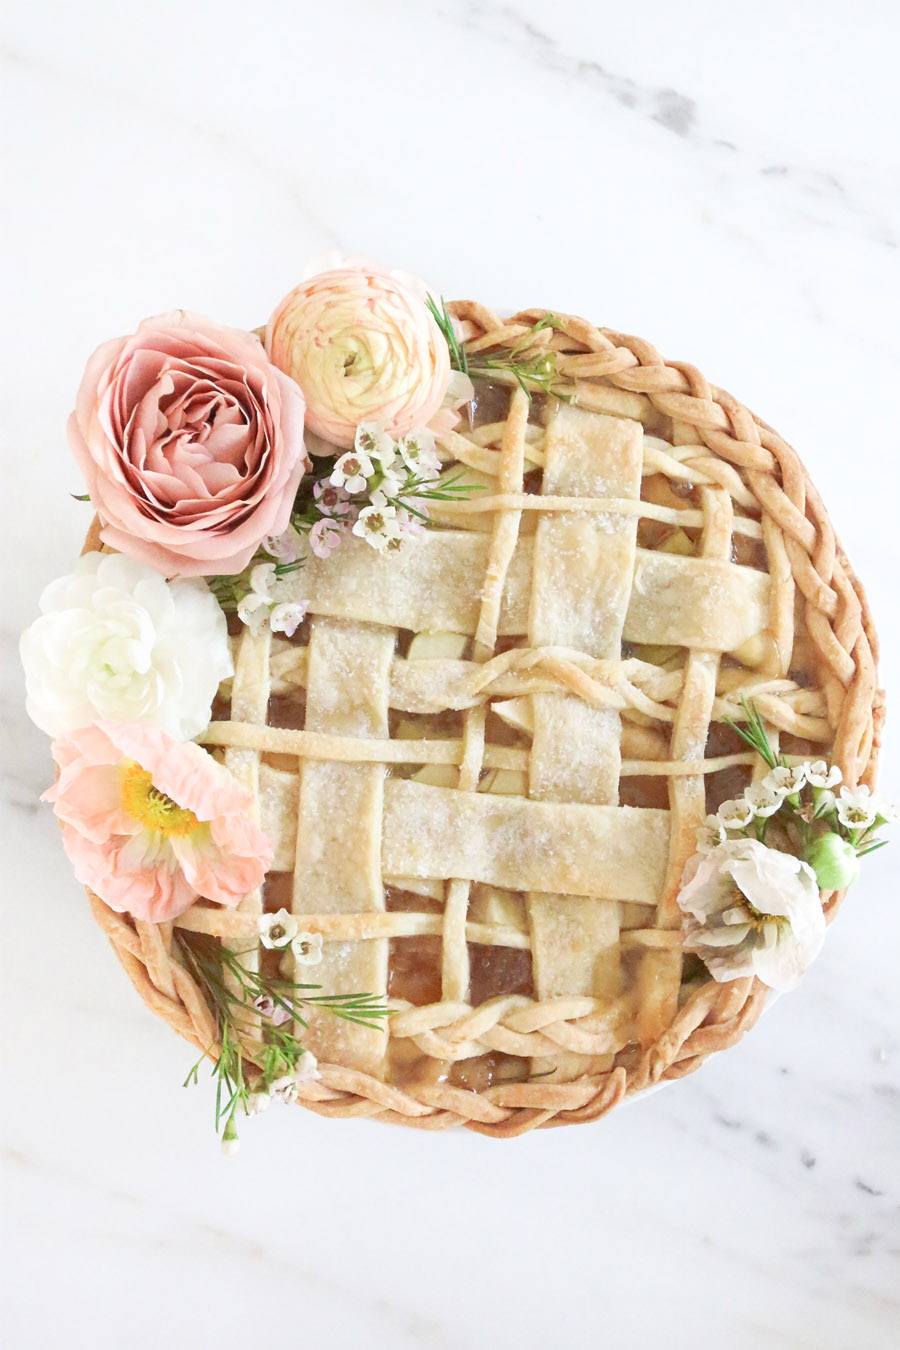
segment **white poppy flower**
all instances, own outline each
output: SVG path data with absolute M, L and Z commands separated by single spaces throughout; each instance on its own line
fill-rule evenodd
M 842 781 L 842 772 L 837 765 L 828 765 L 824 759 L 805 763 L 806 780 L 812 787 L 820 789 L 829 789 L 834 787 Z
M 392 437 L 386 432 L 381 424 L 374 422 L 362 422 L 357 427 L 355 437 L 355 447 L 356 451 L 379 463 L 385 469 L 395 462 L 398 448 Z
M 863 785 L 853 789 L 842 787 L 836 806 L 839 821 L 846 829 L 854 831 L 866 829 L 873 824 L 879 812 L 879 804 L 867 786 Z
M 263 913 L 258 920 L 258 931 L 262 946 L 268 949 L 279 949 L 286 948 L 297 935 L 299 928 L 298 919 L 283 908 L 274 913 Z
M 305 966 L 313 966 L 321 963 L 323 951 L 323 936 L 318 933 L 314 934 L 305 931 L 296 933 L 291 942 L 291 949 L 298 965 Z
M 780 765 L 770 771 L 763 780 L 764 785 L 775 791 L 780 792 L 783 796 L 796 794 L 801 791 L 807 780 L 807 763 L 802 763 L 794 766 L 784 766 Z
M 771 988 L 784 991 L 794 987 L 823 944 L 825 923 L 815 872 L 806 862 L 751 839 L 732 840 L 703 855 L 697 854 L 687 863 L 677 901 L 684 914 L 685 949 L 700 956 L 716 980 L 724 981 L 754 975 Z
M 708 852 L 726 841 L 727 835 L 725 826 L 716 815 L 708 815 L 703 825 L 697 831 L 697 847 L 699 852 Z
M 743 798 L 739 798 L 723 802 L 719 807 L 717 813 L 717 818 L 726 829 L 735 830 L 746 828 L 753 821 L 754 815 L 752 806 Z
M 384 551 L 392 541 L 400 540 L 400 528 L 396 520 L 396 508 L 389 506 L 372 506 L 361 509 L 357 520 L 353 526 L 353 534 L 365 539 L 376 551 Z
M 369 455 L 362 450 L 351 450 L 341 455 L 336 462 L 329 481 L 333 486 L 343 488 L 352 495 L 365 491 L 368 479 L 374 474 L 374 464 Z
M 751 808 L 755 817 L 760 818 L 768 818 L 774 815 L 781 807 L 785 798 L 785 793 L 768 785 L 768 778 L 761 782 L 752 784 L 745 790 L 744 799 Z
M 152 568 L 122 555 L 92 552 L 82 556 L 71 573 L 47 585 L 40 599 L 41 614 L 22 636 L 19 649 L 26 676 L 28 714 L 47 735 L 58 737 L 99 720 L 151 723 L 179 740 L 191 739 L 207 726 L 218 684 L 233 673 L 224 613 L 203 579 L 166 580 Z

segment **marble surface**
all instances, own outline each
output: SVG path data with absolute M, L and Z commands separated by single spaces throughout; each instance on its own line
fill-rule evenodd
M 8 283 L 4 307 L 2 723 L 4 1138 L 3 1315 L 10 1347 L 236 1347 L 268 1341 L 341 1347 L 626 1346 L 887 1350 L 900 1336 L 900 1055 L 896 846 L 873 857 L 801 991 L 774 1006 L 751 1038 L 692 1078 L 588 1128 L 545 1133 L 503 1144 L 460 1133 L 440 1137 L 273 1111 L 247 1128 L 240 1157 L 226 1161 L 212 1141 L 208 1089 L 181 1090 L 191 1053 L 140 1004 L 91 921 L 38 794 L 49 778 L 47 744 L 24 717 L 15 643 L 44 583 L 69 567 L 87 522 L 63 429 L 84 360 L 98 342 L 165 308 L 183 304 L 242 326 L 260 322 L 310 257 L 336 245 L 416 270 L 449 295 L 477 295 L 503 307 L 543 303 L 648 336 L 667 354 L 688 358 L 776 425 L 806 457 L 881 621 L 884 683 L 897 687 L 897 397 L 900 207 L 897 155 L 896 6 L 869 0 L 853 12 L 832 0 L 753 4 L 455 3 L 207 4 L 92 4 L 7 7 L 2 33 Z M 889 730 L 883 782 L 899 797 L 894 729 Z

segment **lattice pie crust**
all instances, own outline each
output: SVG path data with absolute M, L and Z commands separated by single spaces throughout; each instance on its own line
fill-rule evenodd
M 366 1115 L 432 1129 L 460 1123 L 498 1136 L 601 1116 L 627 1093 L 691 1071 L 711 1052 L 735 1042 L 762 1010 L 764 989 L 748 979 L 717 985 L 682 953 L 676 887 L 703 816 L 762 769 L 723 723 L 749 695 L 786 752 L 830 754 L 850 781 L 873 776 L 881 711 L 875 676 L 876 648 L 864 597 L 797 456 L 779 436 L 691 366 L 666 362 L 645 342 L 568 317 L 536 339 L 553 350 L 570 402 L 527 397 L 518 387 L 479 385 L 476 418 L 440 439 L 442 458 L 484 490 L 432 511 L 439 527 L 397 553 L 379 554 L 357 539 L 326 561 L 311 559 L 298 577 L 311 616 L 292 642 L 244 633 L 235 639 L 235 676 L 203 741 L 253 793 L 277 854 L 265 887 L 232 912 L 199 902 L 176 922 L 245 951 L 255 946 L 258 913 L 286 905 L 325 940 L 323 962 L 307 973 L 329 993 L 366 991 L 388 997 L 397 1010 L 386 1030 L 315 1017 L 305 1040 L 321 1061 L 322 1081 L 303 1086 L 305 1105 L 323 1114 Z M 146 1000 L 200 1049 L 216 1039 L 210 1014 L 171 948 L 171 931 L 116 916 L 92 896 L 93 909 Z M 468 301 L 450 307 L 468 329 L 472 354 L 523 339 L 543 311 L 528 311 L 507 321 Z

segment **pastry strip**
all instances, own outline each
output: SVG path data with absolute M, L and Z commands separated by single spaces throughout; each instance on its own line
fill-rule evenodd
M 270 694 L 270 659 L 272 634 L 267 629 L 256 635 L 245 629 L 237 650 L 231 693 L 231 719 L 265 728 Z M 225 765 L 235 777 L 252 795 L 258 821 L 260 817 L 260 751 L 254 746 L 236 746 L 225 749 Z M 255 932 L 253 941 L 241 946 L 238 958 L 247 970 L 259 971 L 258 937 Z M 259 887 L 242 898 L 239 906 L 240 912 L 259 916 L 263 909 L 263 890 Z
M 504 584 L 515 549 L 522 511 L 511 509 L 499 513 L 495 518 L 482 593 L 481 607 L 475 638 L 475 661 L 488 660 L 494 649 Z M 447 888 L 443 928 L 442 957 L 442 996 L 444 1000 L 459 1001 L 468 995 L 469 965 L 466 926 L 471 881 L 464 877 L 453 877 Z M 502 492 L 516 493 L 523 481 L 525 436 L 529 403 L 524 391 L 518 389 L 512 397 L 509 416 L 504 430 L 499 465 L 499 485 Z M 457 789 L 468 794 L 476 791 L 484 756 L 485 707 L 470 709 L 465 715 L 463 758 Z
M 681 915 L 675 900 L 686 861 L 696 849 L 697 831 L 706 814 L 706 785 L 704 775 L 670 777 L 669 793 L 672 824 L 665 888 L 656 912 L 659 929 L 680 929 Z M 673 724 L 670 758 L 690 762 L 703 760 L 715 696 L 720 653 L 694 650 L 687 655 L 681 701 Z M 637 970 L 638 1024 L 639 1038 L 644 1045 L 651 1045 L 676 1016 L 681 979 L 681 951 L 676 948 L 646 951 Z M 700 543 L 702 557 L 724 561 L 729 557 L 732 537 L 733 509 L 731 496 L 722 488 L 704 487 L 699 490 L 706 521 Z
M 574 647 L 596 658 L 619 658 L 635 558 L 636 515 L 588 516 L 571 514 L 541 518 L 535 537 L 529 644 Z M 541 800 L 615 805 L 618 800 L 621 727 L 618 711 L 591 707 L 569 694 L 539 694 L 532 697 L 534 727 L 528 795 Z M 620 994 L 619 905 L 613 900 L 534 891 L 527 898 L 532 941 L 535 990 L 539 999 L 552 998 L 564 992 L 613 1000 Z M 545 443 L 544 492 L 637 498 L 641 483 L 642 431 L 639 424 L 560 407 L 549 422 Z M 597 1067 L 579 1057 L 565 1054 L 554 1061 L 535 1061 L 536 1073 L 552 1069 L 558 1079 L 569 1079 Z M 610 893 L 598 884 L 592 897 Z
M 299 796 L 297 842 L 292 909 L 303 925 L 303 917 L 385 910 L 381 865 L 381 834 L 385 765 L 306 760 L 302 765 Z M 389 673 L 396 635 L 357 624 L 321 619 L 314 621 L 309 646 L 306 725 L 312 732 L 358 737 L 383 737 L 387 734 Z M 384 938 L 362 943 L 345 940 L 326 942 L 321 963 L 311 970 L 297 966 L 294 979 L 314 981 L 324 994 L 369 993 L 383 998 L 387 991 L 388 943 Z M 305 1043 L 318 1057 L 371 1072 L 381 1070 L 387 1040 L 382 1026 L 358 1026 L 325 1013 L 311 1013 Z
M 348 539 L 342 549 L 340 566 L 311 557 L 295 578 L 296 595 L 307 600 L 311 613 L 363 621 L 415 631 L 448 631 L 474 635 L 480 618 L 482 581 L 488 565 L 492 539 L 480 533 L 436 529 L 419 538 L 415 547 L 379 555 L 362 540 Z M 687 557 L 636 549 L 634 578 L 621 578 L 621 586 L 632 590 L 623 633 L 625 641 L 694 647 L 729 652 L 766 628 L 769 617 L 770 580 L 764 573 L 723 560 Z M 523 636 L 528 629 L 530 600 L 533 587 L 533 538 L 521 536 L 509 564 L 500 610 L 498 631 L 501 636 Z M 566 522 L 564 528 L 573 548 L 596 528 L 590 517 Z M 609 517 L 606 523 L 610 529 L 614 521 L 629 521 L 628 517 Z
M 654 809 L 541 802 L 433 787 L 405 780 L 388 779 L 384 787 L 383 874 L 425 878 L 458 876 L 512 890 L 531 890 L 657 903 L 662 890 L 668 848 L 669 812 Z

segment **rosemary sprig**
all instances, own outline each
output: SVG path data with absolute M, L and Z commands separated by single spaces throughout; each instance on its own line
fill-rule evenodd
M 866 847 L 859 849 L 857 856 L 863 857 L 885 846 L 889 841 L 885 839 L 870 844 Z
M 463 470 L 443 479 L 434 487 L 435 479 L 411 477 L 404 483 L 395 500 L 410 497 L 424 499 L 449 501 L 463 499 L 473 492 L 486 490 L 485 485 L 462 481 Z
M 769 767 L 773 769 L 785 763 L 783 757 L 775 753 L 770 742 L 760 714 L 754 705 L 742 697 L 742 707 L 747 725 L 743 726 L 733 719 L 725 719 L 725 724 L 735 731 L 743 741 L 760 755 Z
M 529 331 L 507 349 L 499 349 L 490 355 L 469 357 L 457 336 L 443 296 L 439 303 L 429 294 L 426 303 L 447 344 L 452 368 L 472 377 L 488 378 L 499 373 L 511 376 L 530 399 L 534 392 L 554 395 L 566 401 L 570 398 L 569 394 L 557 388 L 558 374 L 556 352 L 542 351 L 529 356 L 520 355 L 531 346 L 533 337 L 544 330 L 558 326 L 558 321 L 553 314 L 547 314 L 535 322 Z
M 550 351 L 522 360 L 501 354 L 480 359 L 477 365 L 470 365 L 469 372 L 471 376 L 488 378 L 495 373 L 510 374 L 530 399 L 534 392 L 554 395 L 567 402 L 572 396 L 557 388 L 558 375 L 555 352 Z
M 271 1007 L 279 1009 L 297 1026 L 308 1027 L 303 1011 L 314 1007 L 359 1026 L 373 1026 L 393 1012 L 376 995 L 365 993 L 334 995 L 314 993 L 321 986 L 280 978 L 272 978 L 243 964 L 241 958 L 249 952 L 233 951 L 209 935 L 177 929 L 174 939 L 178 953 L 199 987 L 215 1018 L 218 1048 L 209 1047 L 189 1071 L 184 1086 L 198 1083 L 200 1065 L 206 1057 L 212 1060 L 211 1075 L 216 1081 L 215 1126 L 226 1146 L 237 1140 L 236 1118 L 239 1111 L 250 1115 L 252 1093 L 266 1094 L 276 1080 L 295 1071 L 305 1051 L 301 1040 L 285 1025 L 261 1017 L 253 1005 L 260 999 L 271 1000 Z M 260 1072 L 250 1079 L 244 1069 L 249 1062 Z
M 249 568 L 243 572 L 235 575 L 209 576 L 206 579 L 208 587 L 225 613 L 231 613 L 236 611 L 239 603 L 249 588 Z
M 433 297 L 429 294 L 426 300 L 426 304 L 441 332 L 448 346 L 452 368 L 465 374 L 469 374 L 469 367 L 466 353 L 464 347 L 459 343 L 451 317 L 448 312 L 444 298 L 440 296 L 440 308 Z

